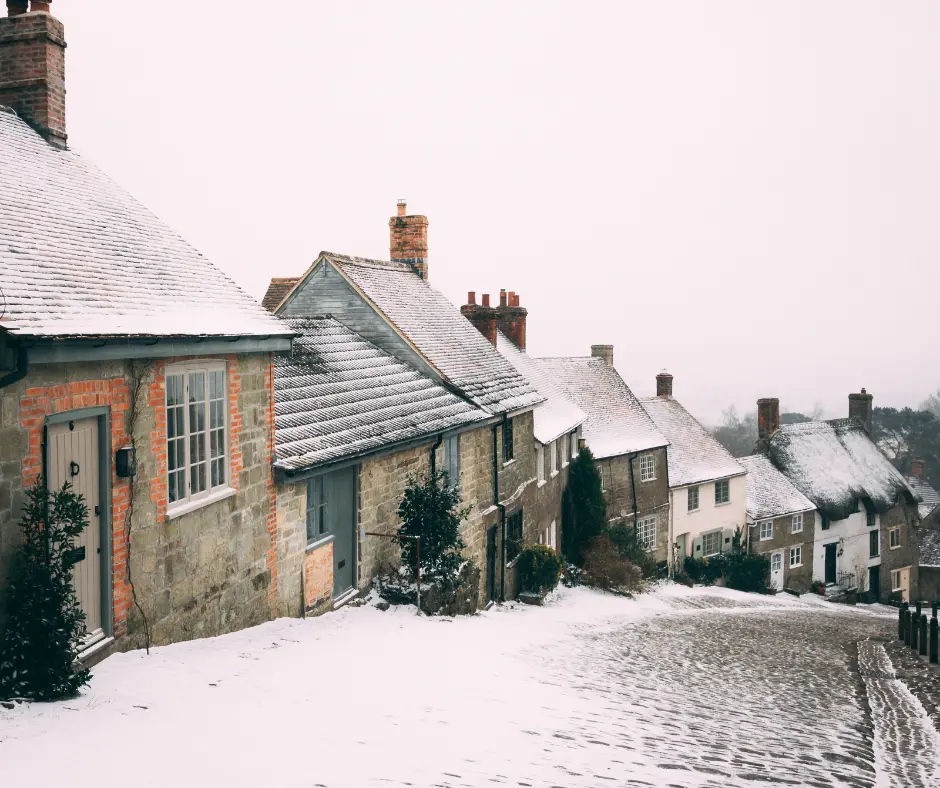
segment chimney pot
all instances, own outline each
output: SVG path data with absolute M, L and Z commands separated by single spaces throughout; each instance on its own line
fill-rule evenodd
M 389 222 L 390 234 L 390 257 L 392 261 L 408 263 L 422 279 L 428 280 L 428 244 L 427 237 L 428 221 L 425 216 L 413 215 L 407 215 L 407 206 L 405 200 L 399 200 L 397 206 L 397 215 L 390 218 Z
M 10 17 L 21 15 L 27 13 L 28 9 L 28 0 L 6 0 L 7 10 Z
M 605 344 L 591 345 L 591 356 L 603 359 L 608 365 L 613 366 L 613 345 Z
M 468 294 L 467 301 L 468 305 L 475 305 L 476 301 L 476 295 L 475 291 L 469 291 Z
M 31 11 L 36 12 L 44 12 L 49 13 L 51 0 L 31 0 Z
M 500 293 L 500 304 L 496 310 L 498 329 L 520 350 L 526 350 L 526 332 L 527 310 L 519 306 L 519 299 L 515 292 L 502 289 Z
M 483 294 L 482 297 L 482 306 L 485 307 L 490 307 L 490 295 L 488 294 Z
M 407 215 L 407 205 L 406 200 L 400 198 L 397 202 L 397 215 L 403 217 Z
M 657 396 L 667 398 L 672 397 L 673 391 L 673 376 L 664 369 L 656 377 L 656 388 Z
M 500 289 L 500 306 L 503 307 L 507 306 L 507 291 L 504 289 Z
M 873 396 L 867 392 L 863 386 L 860 393 L 853 393 L 849 394 L 849 411 L 848 415 L 850 419 L 854 419 L 860 422 L 870 436 L 872 429 L 872 406 Z
M 758 437 L 762 440 L 768 438 L 779 429 L 780 424 L 779 407 L 779 398 L 762 398 L 757 401 L 758 419 Z

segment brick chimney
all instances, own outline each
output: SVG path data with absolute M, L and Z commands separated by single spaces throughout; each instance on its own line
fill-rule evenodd
M 461 307 L 461 312 L 495 348 L 497 341 L 497 326 L 498 310 L 490 306 L 490 294 L 482 294 L 482 304 L 476 305 L 476 294 L 473 290 L 468 295 L 467 304 Z
M 428 280 L 428 250 L 427 235 L 428 221 L 425 216 L 415 215 L 407 215 L 407 206 L 405 200 L 399 200 L 397 206 L 397 215 L 389 219 L 390 234 L 390 260 L 398 262 L 410 263 L 421 278 Z
M 526 330 L 527 310 L 520 306 L 520 298 L 515 292 L 502 290 L 500 294 L 500 305 L 497 309 L 497 328 L 521 350 L 526 350 Z
M 673 376 L 664 369 L 656 377 L 656 392 L 658 397 L 670 398 L 673 394 Z
M 758 437 L 760 441 L 770 437 L 775 432 L 779 429 L 780 424 L 779 403 L 779 398 L 762 398 L 757 401 L 758 423 Z
M 613 366 L 613 345 L 598 344 L 598 345 L 591 345 L 591 356 L 603 359 L 608 365 Z
M 32 1 L 28 8 L 26 0 L 6 0 L 8 16 L 0 19 L 0 104 L 11 108 L 51 144 L 59 148 L 66 148 L 65 87 L 64 53 L 66 45 L 63 24 L 49 14 L 50 2 Z
M 849 393 L 849 418 L 859 421 L 863 426 L 870 436 L 872 429 L 872 406 L 873 396 L 867 393 L 863 386 L 860 393 Z
M 919 478 L 922 481 L 926 482 L 926 473 L 925 460 L 918 458 L 913 458 L 911 462 L 911 476 Z

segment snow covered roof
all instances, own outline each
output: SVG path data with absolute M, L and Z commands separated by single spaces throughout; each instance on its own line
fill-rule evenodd
M 537 358 L 542 368 L 554 379 L 567 397 L 588 415 L 581 432 L 596 458 L 605 458 L 667 446 L 668 442 L 613 366 L 596 357 Z
M 918 506 L 919 517 L 923 520 L 940 504 L 940 494 L 927 482 L 916 476 L 911 475 L 905 478 L 912 489 L 919 497 L 921 501 Z
M 561 389 L 538 361 L 530 357 L 501 332 L 497 332 L 497 350 L 547 399 L 543 403 L 537 406 L 534 412 L 534 438 L 545 446 L 561 436 L 574 430 L 586 420 L 586 414 L 565 396 Z
M 265 294 L 262 300 L 262 306 L 273 313 L 286 296 L 296 285 L 300 281 L 301 277 L 283 277 L 281 278 L 272 278 Z
M 919 559 L 918 563 L 920 567 L 940 568 L 940 528 L 935 525 L 928 527 L 922 527 L 917 529 L 919 536 Z
M 914 501 L 918 499 L 904 478 L 891 464 L 871 440 L 859 422 L 848 419 L 826 422 L 809 422 L 782 426 L 768 439 L 769 458 L 818 509 L 834 519 L 844 519 L 857 509 L 859 500 L 869 501 L 876 511 L 883 513 L 895 505 L 900 494 Z
M 275 387 L 276 467 L 288 471 L 298 471 L 488 419 L 491 415 L 473 406 L 389 354 L 373 345 L 331 317 L 283 319 L 286 325 L 300 336 L 294 339 L 292 355 L 275 359 Z
M 813 503 L 805 496 L 763 455 L 752 455 L 747 457 L 739 458 L 738 462 L 747 470 L 747 513 L 754 520 L 770 519 L 814 509 Z
M 639 399 L 643 407 L 669 442 L 667 452 L 669 483 L 671 487 L 676 487 L 744 474 L 745 470 L 721 444 L 674 398 L 657 396 Z
M 289 330 L 161 221 L 103 173 L 77 154 L 54 148 L 11 111 L 0 106 L 0 307 L 6 327 L 17 335 L 41 337 L 122 336 L 188 337 L 193 336 L 254 336 L 289 335 Z
M 467 396 L 494 414 L 529 409 L 544 400 L 543 396 L 495 349 L 449 300 L 416 274 L 412 266 L 406 263 L 370 260 L 323 252 L 319 256 L 328 260 L 349 279 L 399 332 L 406 337 L 441 375 Z

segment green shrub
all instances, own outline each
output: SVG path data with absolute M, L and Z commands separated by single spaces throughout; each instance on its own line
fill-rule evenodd
M 686 557 L 684 565 L 685 572 L 694 582 L 706 585 L 711 585 L 718 579 L 724 575 L 725 563 L 725 555 L 719 553 L 718 555 L 697 559 L 690 557 Z
M 740 550 L 735 550 L 728 554 L 725 560 L 724 574 L 727 587 L 742 591 L 757 593 L 769 593 L 768 581 L 770 569 L 770 562 L 766 556 L 757 554 L 748 554 Z
M 639 591 L 643 586 L 641 570 L 621 555 L 619 549 L 605 533 L 591 541 L 585 556 L 584 566 L 585 574 L 581 577 L 584 584 L 608 590 Z
M 562 525 L 563 552 L 567 560 L 578 566 L 582 566 L 590 541 L 605 531 L 607 522 L 606 503 L 603 496 L 600 477 L 591 451 L 585 446 L 569 467 L 568 483 L 563 494 Z
M 522 551 L 517 565 L 519 569 L 521 587 L 523 591 L 538 593 L 553 590 L 557 584 L 562 567 L 562 561 L 557 552 L 547 545 L 532 545 Z
M 50 494 L 41 479 L 28 492 L 21 523 L 25 538 L 13 556 L 8 589 L 7 621 L 0 645 L 0 699 L 16 697 L 47 701 L 73 696 L 90 678 L 89 670 L 76 667 L 78 651 L 86 633 L 85 616 L 78 602 L 72 583 L 74 541 L 88 525 L 87 509 L 83 497 L 72 492 L 67 482 L 60 491 Z
M 657 575 L 657 563 L 653 554 L 640 544 L 637 538 L 636 526 L 632 524 L 618 524 L 609 527 L 606 532 L 612 543 L 616 545 L 622 557 L 626 559 L 639 569 L 645 579 Z

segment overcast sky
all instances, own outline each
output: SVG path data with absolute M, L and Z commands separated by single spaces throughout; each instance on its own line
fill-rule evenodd
M 747 410 L 758 396 L 779 396 L 785 408 L 809 410 L 819 401 L 829 416 L 846 415 L 848 392 L 866 386 L 878 405 L 915 405 L 940 384 L 940 331 L 937 327 L 940 155 L 940 4 L 928 0 L 760 3 L 741 2 L 326 2 L 53 0 L 53 11 L 66 25 L 69 142 L 144 202 L 259 299 L 270 276 L 301 274 L 321 249 L 387 259 L 389 221 L 397 198 L 407 198 L 409 211 L 429 216 L 430 282 L 460 305 L 469 291 L 516 290 L 529 311 L 528 346 L 533 355 L 587 355 L 591 343 L 614 343 L 616 367 L 638 395 L 654 394 L 654 375 L 664 367 L 675 375 L 675 394 L 699 417 L 712 423 L 731 402 Z

